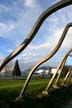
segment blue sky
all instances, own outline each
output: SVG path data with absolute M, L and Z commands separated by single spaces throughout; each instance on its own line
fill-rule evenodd
M 53 4 L 59 1 L 60 0 L 0 0 L 0 60 L 2 60 L 8 55 L 15 49 L 16 49 L 19 44 L 23 41 L 31 30 L 33 26 L 37 19 L 43 11 Z M 72 22 L 72 13 L 69 11 L 72 10 L 72 6 L 69 6 L 62 9 L 57 12 L 56 12 L 46 19 L 44 23 L 42 25 L 40 29 L 37 34 L 33 40 L 23 52 L 17 56 L 18 59 L 23 62 L 28 62 L 37 61 L 49 54 L 52 49 L 53 49 L 60 37 L 65 26 L 70 22 Z M 71 27 L 60 49 L 50 61 L 49 59 L 48 63 L 52 64 L 53 63 L 58 63 L 61 59 L 64 54 L 71 48 L 72 44 L 72 35 L 71 37 L 72 32 L 72 28 Z M 67 61 L 67 65 L 68 64 L 72 65 L 72 59 L 70 56 Z

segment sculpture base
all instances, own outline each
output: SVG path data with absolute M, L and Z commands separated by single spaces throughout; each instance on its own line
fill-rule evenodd
M 48 92 L 46 91 L 44 91 L 38 95 L 38 99 L 39 98 L 47 97 L 48 96 Z
M 61 86 L 66 87 L 68 87 L 68 85 L 63 83 L 62 82 Z
M 59 89 L 61 87 L 58 85 L 53 85 L 54 90 L 55 89 Z
M 24 102 L 23 96 L 19 97 L 17 97 L 15 101 L 18 102 Z

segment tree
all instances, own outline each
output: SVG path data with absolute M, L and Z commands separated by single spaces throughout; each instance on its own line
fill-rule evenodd
M 21 72 L 18 62 L 18 60 L 17 61 L 16 59 L 15 64 L 12 74 L 14 74 L 12 75 L 16 77 L 21 76 Z

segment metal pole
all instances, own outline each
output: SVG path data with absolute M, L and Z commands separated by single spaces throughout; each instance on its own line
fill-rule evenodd
M 10 55 L 6 57 L 0 67 L 0 73 L 1 71 L 7 63 L 15 57 L 25 49 L 33 39 L 41 26 L 45 19 L 53 13 L 60 9 L 72 4 L 72 0 L 63 0 L 55 4 L 46 10 L 41 14 L 36 22 L 33 27 L 31 31 L 27 36 L 25 40 L 16 48 L 17 49 L 13 51 Z
M 67 86 L 70 82 L 72 75 L 72 68 L 71 68 L 69 76 L 67 79 L 66 83 L 68 84 L 66 84 Z
M 38 62 L 36 64 L 32 69 L 29 74 L 27 78 L 21 91 L 18 98 L 16 99 L 22 98 L 22 97 L 24 94 L 29 82 L 34 71 L 42 64 L 48 60 L 57 52 L 61 45 L 68 31 L 68 30 L 72 25 L 72 23 L 71 23 L 67 24 L 67 25 L 64 30 L 61 36 L 61 37 L 58 42 L 56 46 L 49 55 L 42 59 Z M 59 71 L 59 70 L 58 69 L 58 71 Z
M 71 68 L 66 75 L 61 85 L 64 86 L 66 81 L 68 77 L 71 72 Z
M 21 91 L 18 98 L 16 99 L 22 98 L 22 97 L 24 94 L 29 82 L 34 71 L 42 64 L 48 60 L 57 52 L 61 45 L 69 29 L 72 25 L 72 23 L 71 23 L 67 24 L 67 25 L 64 30 L 61 36 L 61 37 L 58 42 L 56 46 L 51 52 L 49 55 L 42 59 L 38 62 L 36 64 L 32 69 L 29 74 L 27 78 Z M 58 70 L 59 72 L 59 69 Z
M 54 88 L 59 88 L 58 81 L 62 72 L 64 66 L 66 61 L 66 59 L 65 59 L 59 71 L 58 75 L 54 84 L 53 85 Z
M 48 89 L 49 89 L 54 79 L 60 68 L 63 63 L 63 62 L 67 56 L 71 53 L 72 49 L 72 47 L 64 56 L 60 62 L 57 68 L 57 70 L 55 74 L 53 76 L 45 89 L 42 93 L 46 93 L 47 94 L 48 93 Z

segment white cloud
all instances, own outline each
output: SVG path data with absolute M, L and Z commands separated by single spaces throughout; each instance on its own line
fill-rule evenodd
M 28 7 L 32 7 L 32 8 L 36 6 L 37 4 L 36 5 L 36 0 L 24 0 L 24 5 Z
M 45 42 L 39 45 L 30 44 L 28 47 L 30 49 L 35 51 L 36 49 L 36 51 L 39 50 L 45 49 L 50 47 L 51 46 L 49 42 Z
M 1 62 L 4 58 L 4 57 L 1 53 L 0 55 L 0 60 Z
M 52 42 L 54 46 L 55 46 L 61 36 L 62 33 L 65 27 L 68 23 L 72 22 L 72 14 L 69 12 L 72 8 L 72 6 L 70 6 L 65 8 L 61 10 L 60 10 L 52 15 L 53 16 L 49 16 L 51 17 L 46 20 L 49 25 L 49 27 L 47 31 L 49 32 L 50 30 L 51 33 L 50 38 L 51 36 L 50 40 L 54 40 Z M 72 32 L 72 28 L 70 28 L 65 38 L 61 48 L 65 50 L 66 49 L 67 49 L 71 48 L 72 44 L 71 39 L 72 41 L 72 35 L 71 37 Z
M 49 51 L 49 49 L 53 48 L 57 43 L 61 35 L 64 28 L 65 28 L 66 24 L 72 21 L 72 15 L 70 11 L 71 9 L 72 11 L 72 6 L 68 7 L 64 9 L 59 11 L 52 15 L 47 19 L 45 24 L 47 24 L 43 27 L 45 27 L 46 32 L 44 31 L 40 34 L 42 35 L 44 39 L 43 44 L 41 41 L 41 43 L 37 45 L 37 43 L 35 44 L 36 43 L 31 43 L 27 48 L 27 50 L 24 50 L 28 52 L 24 52 L 19 56 L 22 60 L 22 57 L 26 57 L 23 59 L 26 61 L 30 60 L 30 61 L 34 59 L 34 58 L 37 59 L 41 58 L 42 52 L 44 55 L 47 54 Z M 39 4 L 38 5 L 36 0 L 24 0 L 24 5 L 28 7 L 24 10 L 22 10 L 19 14 L 18 12 L 17 21 L 13 23 L 6 23 L 8 24 L 0 22 L 0 36 L 6 36 L 4 37 L 9 36 L 15 43 L 15 47 L 17 47 L 20 43 L 21 42 L 25 39 L 26 35 L 28 35 L 29 31 L 33 28 L 32 27 L 34 24 L 36 20 L 42 11 L 43 11 Z M 72 37 L 71 35 L 72 33 L 70 30 L 66 37 L 63 43 L 62 48 L 64 49 L 68 48 L 67 49 L 71 47 L 72 45 L 72 41 L 71 43 Z M 12 49 L 9 49 L 8 52 L 12 52 Z M 60 0 L 55 0 L 58 1 Z M 28 8 L 29 7 L 31 8 Z M 42 37 L 41 38 L 42 40 Z
M 13 50 L 9 48 L 7 51 L 9 53 L 11 53 Z
M 11 32 L 14 28 L 15 27 L 13 23 L 9 24 L 7 24 L 0 22 L 0 37 L 4 37 L 8 36 L 9 32 Z
M 24 51 L 16 58 L 23 61 L 25 62 L 23 63 L 26 63 L 36 61 L 40 58 L 40 55 L 36 53 L 33 52 L 33 54 L 30 50 L 30 48 L 28 52 L 28 49 L 25 53 Z
M 15 10 L 17 9 L 16 15 L 15 13 L 14 13 L 16 16 L 17 20 L 15 21 L 9 21 L 5 23 L 6 22 L 0 22 L 0 36 L 3 36 L 8 37 L 12 40 L 16 42 L 17 45 L 16 39 L 17 41 L 19 39 L 20 42 L 17 43 L 19 43 L 24 40 L 24 39 L 31 29 L 35 22 L 38 17 L 42 11 L 42 10 L 39 4 L 36 4 L 38 3 L 34 0 L 27 0 L 24 2 L 28 4 L 26 5 L 33 6 L 35 7 L 28 9 L 30 8 L 27 8 L 24 10 L 25 9 L 19 10 L 17 8 L 15 9 L 15 6 L 14 8 Z M 14 10 L 13 10 L 13 6 L 8 8 L 11 8 L 8 10 L 10 15 L 11 12 L 12 14 Z M 3 9 L 4 6 L 5 5 L 1 6 Z M 9 7 L 4 7 L 7 8 Z
M 72 28 L 70 28 L 67 34 L 63 43 L 63 49 L 68 49 L 72 47 Z
M 72 38 L 71 33 L 72 35 L 72 29 L 69 29 L 68 33 L 67 33 L 61 46 L 62 49 L 67 49 L 71 48 L 72 44 Z M 54 38 L 52 42 L 54 46 L 55 45 L 56 45 L 64 30 L 64 28 L 60 29 L 58 31 L 58 29 L 53 32 L 54 35 L 53 36 Z
M 51 3 L 54 4 L 62 0 L 56 0 Z

